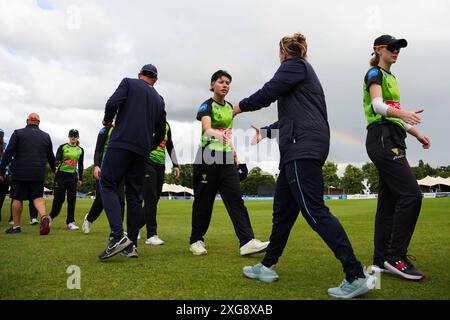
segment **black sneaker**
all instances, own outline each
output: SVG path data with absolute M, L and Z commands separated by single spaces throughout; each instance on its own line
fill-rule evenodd
M 110 240 L 105 250 L 99 255 L 99 259 L 101 260 L 105 260 L 119 253 L 127 248 L 131 243 L 131 245 L 133 244 L 131 240 L 129 240 L 125 235 L 121 240 L 117 241 L 113 240 L 115 239 Z
M 15 227 L 12 226 L 6 230 L 5 233 L 8 234 L 12 234 L 21 233 L 21 228 L 20 226 L 15 228 Z
M 138 258 L 138 254 L 136 246 L 133 244 L 131 244 L 121 252 L 121 254 L 129 258 Z
M 389 270 L 394 274 L 398 275 L 406 279 L 411 280 L 421 280 L 425 278 L 425 274 L 414 266 L 408 258 L 404 257 L 392 257 L 387 259 L 384 263 L 384 267 Z

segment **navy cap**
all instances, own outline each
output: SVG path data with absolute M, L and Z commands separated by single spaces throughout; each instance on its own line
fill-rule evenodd
M 141 72 L 144 71 L 148 72 L 152 74 L 156 77 L 158 74 L 157 69 L 154 65 L 150 64 L 148 64 L 144 65 L 141 69 Z
M 397 44 L 402 48 L 406 47 L 408 44 L 406 40 L 404 39 L 397 39 L 394 37 L 390 35 L 383 35 L 375 39 L 373 46 L 375 47 L 377 46 L 384 45 Z
M 69 132 L 68 136 L 71 137 L 77 137 L 77 138 L 79 137 L 79 133 L 78 130 L 74 129 L 71 129 Z

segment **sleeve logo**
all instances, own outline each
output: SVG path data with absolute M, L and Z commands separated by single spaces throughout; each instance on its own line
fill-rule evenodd
M 369 71 L 368 75 L 368 79 L 373 78 L 371 77 L 377 76 L 379 72 L 378 69 L 373 69 Z
M 203 112 L 206 111 L 208 106 L 206 105 L 208 104 L 204 104 L 200 106 L 199 111 L 199 112 Z

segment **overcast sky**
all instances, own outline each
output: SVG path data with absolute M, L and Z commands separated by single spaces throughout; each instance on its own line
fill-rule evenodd
M 420 158 L 434 166 L 450 164 L 450 141 L 448 131 L 450 116 L 450 19 L 450 6 L 447 0 L 413 1 L 357 1 L 241 0 L 215 1 L 208 0 L 130 1 L 23 0 L 17 1 L 0 0 L 0 125 L 8 139 L 13 130 L 24 126 L 26 117 L 32 111 L 41 115 L 41 128 L 52 136 L 55 149 L 67 140 L 68 131 L 74 127 L 80 131 L 80 143 L 86 150 L 85 164 L 92 164 L 96 138 L 101 126 L 105 103 L 123 77 L 136 77 L 141 66 L 150 62 L 158 67 L 159 79 L 155 87 L 164 98 L 173 133 L 175 148 L 179 150 L 181 162 L 190 162 L 200 140 L 200 123 L 195 120 L 198 106 L 212 95 L 208 90 L 211 74 L 218 69 L 228 70 L 234 78 L 227 100 L 234 104 L 251 94 L 271 78 L 278 67 L 278 42 L 282 36 L 300 32 L 306 35 L 309 47 L 309 60 L 314 67 L 325 90 L 330 126 L 332 130 L 329 160 L 343 164 L 351 163 L 360 164 L 369 161 L 364 145 L 366 132 L 362 100 L 363 78 L 367 70 L 374 38 L 385 33 L 408 39 L 409 45 L 400 54 L 397 64 L 391 68 L 399 83 L 402 109 L 424 108 L 423 121 L 417 128 L 432 140 L 432 149 L 424 150 L 412 136 L 407 139 L 409 162 L 415 166 Z M 261 148 L 270 150 L 254 158 L 256 147 L 248 147 L 241 138 L 236 144 L 239 157 L 253 167 L 257 165 L 275 174 L 279 157 L 277 146 L 272 142 L 263 142 Z M 276 121 L 276 103 L 269 108 L 253 113 L 245 113 L 234 120 L 235 134 L 251 138 L 250 124 L 266 125 Z

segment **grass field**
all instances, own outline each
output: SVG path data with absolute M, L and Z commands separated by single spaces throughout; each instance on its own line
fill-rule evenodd
M 238 242 L 231 223 L 222 203 L 217 200 L 210 228 L 205 238 L 208 250 L 208 256 L 193 256 L 188 250 L 191 220 L 191 201 L 172 201 L 162 200 L 159 206 L 158 220 L 160 237 L 166 241 L 165 245 L 157 247 L 144 245 L 145 231 L 139 245 L 139 259 L 128 259 L 119 255 L 106 262 L 99 262 L 97 256 L 105 247 L 109 230 L 104 213 L 94 224 L 90 234 L 86 235 L 79 231 L 68 231 L 64 229 L 65 219 L 65 205 L 59 217 L 55 220 L 49 236 L 39 236 L 39 226 L 29 226 L 27 205 L 22 218 L 22 234 L 6 235 L 8 200 L 4 206 L 0 238 L 0 299 L 226 299 L 331 299 L 326 293 L 328 287 L 338 285 L 343 277 L 341 266 L 321 240 L 300 216 L 292 231 L 288 244 L 277 266 L 277 271 L 280 277 L 278 282 L 267 284 L 247 279 L 242 276 L 242 266 L 258 263 L 263 256 L 241 257 L 238 253 Z M 409 282 L 390 275 L 381 275 L 381 289 L 373 291 L 360 299 L 450 299 L 450 199 L 424 199 L 422 211 L 409 252 L 417 257 L 417 265 L 428 275 L 424 282 Z M 358 258 L 366 266 L 371 265 L 373 249 L 373 225 L 376 202 L 372 200 L 336 200 L 326 202 L 346 229 Z M 271 230 L 272 201 L 246 201 L 256 237 L 267 241 Z M 72 264 L 81 268 L 81 290 L 70 290 L 66 288 L 67 269 Z M 76 220 L 79 227 L 93 200 L 77 200 Z M 48 209 L 52 201 L 47 201 Z

